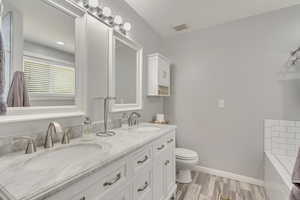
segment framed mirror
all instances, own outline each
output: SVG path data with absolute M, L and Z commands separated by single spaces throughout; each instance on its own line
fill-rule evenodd
M 76 36 L 75 32 L 76 16 L 56 7 L 48 1 L 38 0 L 28 0 L 24 1 L 16 0 L 3 0 L 4 10 L 2 18 L 2 25 L 5 56 L 5 97 L 8 107 L 37 107 L 60 106 L 74 106 L 76 102 Z
M 112 112 L 118 112 L 142 109 L 142 79 L 143 57 L 143 47 L 133 40 L 116 31 L 114 31 L 112 39 L 112 56 L 110 84 L 110 96 L 117 97 L 111 108 Z
M 65 108 L 69 110 L 79 110 L 80 98 L 80 94 L 82 87 L 79 75 L 82 70 L 79 66 L 82 59 L 79 54 L 80 43 L 82 43 L 82 36 L 78 35 L 85 11 L 80 8 L 74 3 L 64 0 L 28 0 L 24 1 L 16 0 L 2 0 L 4 10 L 2 14 L 2 29 L 3 43 L 5 55 L 4 77 L 5 81 L 5 89 L 4 98 L 11 113 L 26 114 L 40 109 L 44 110 L 52 110 L 60 108 Z

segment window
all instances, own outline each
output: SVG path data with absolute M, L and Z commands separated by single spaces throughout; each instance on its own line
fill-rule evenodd
M 75 94 L 75 71 L 74 67 L 68 66 L 59 65 L 49 60 L 31 58 L 31 57 L 24 56 L 24 72 L 28 90 L 31 98 L 52 97 L 57 99 L 64 98 L 74 98 Z

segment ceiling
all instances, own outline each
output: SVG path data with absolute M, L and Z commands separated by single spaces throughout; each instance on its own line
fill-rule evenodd
M 300 0 L 222 0 L 150 0 L 124 0 L 134 9 L 163 37 L 171 36 L 177 33 L 171 28 L 175 26 L 186 23 L 189 27 L 188 31 L 192 31 L 210 27 L 250 16 L 261 14 L 282 8 L 289 7 L 300 3 Z
M 16 23 L 17 26 L 22 26 L 17 20 L 22 21 L 23 25 L 23 34 L 24 40 L 30 41 L 42 45 L 70 53 L 75 53 L 75 19 L 63 12 L 51 6 L 40 0 L 3 0 L 4 6 L 6 12 L 9 11 L 15 12 L 16 16 L 17 15 L 21 17 L 13 18 L 13 23 Z M 58 45 L 57 42 L 63 42 L 65 45 Z

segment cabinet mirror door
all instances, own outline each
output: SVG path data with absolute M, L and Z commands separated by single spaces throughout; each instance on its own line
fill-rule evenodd
M 112 42 L 112 64 L 111 68 L 110 91 L 110 95 L 117 98 L 112 106 L 112 111 L 114 112 L 134 110 L 142 109 L 142 67 L 143 51 L 141 46 L 134 41 L 117 32 L 114 32 Z
M 76 17 L 67 12 L 52 5 L 46 0 L 2 0 L 4 8 L 2 15 L 2 24 L 3 46 L 5 54 L 5 64 L 4 68 L 5 74 L 5 90 L 4 99 L 6 100 L 8 107 L 57 106 L 68 106 L 75 105 L 76 88 L 75 83 L 75 75 L 76 71 L 75 62 L 75 23 Z

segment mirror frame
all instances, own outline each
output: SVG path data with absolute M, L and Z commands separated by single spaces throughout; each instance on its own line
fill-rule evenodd
M 111 107 L 111 112 L 121 112 L 137 110 L 141 110 L 143 106 L 142 101 L 143 96 L 142 91 L 143 69 L 143 47 L 135 41 L 129 37 L 115 30 L 114 30 L 110 39 L 110 52 L 109 75 L 109 96 L 114 97 L 116 97 L 116 75 L 115 50 L 116 42 L 117 40 L 128 46 L 133 49 L 136 50 L 136 72 L 137 70 L 136 77 L 136 103 L 130 104 L 117 104 L 113 100 Z
M 84 115 L 86 108 L 85 101 L 86 103 L 86 93 L 84 89 L 85 85 L 85 74 L 83 66 L 85 66 L 85 34 L 84 30 L 85 26 L 85 20 L 86 10 L 77 5 L 76 3 L 70 0 L 40 0 L 45 3 L 73 17 L 74 17 L 75 29 L 75 81 L 75 104 L 66 106 L 47 106 L 25 107 L 8 107 L 6 115 L 0 116 L 0 124 L 3 123 L 35 120 L 46 119 L 60 117 L 69 117 L 80 116 Z M 3 5 L 3 0 L 1 2 Z

